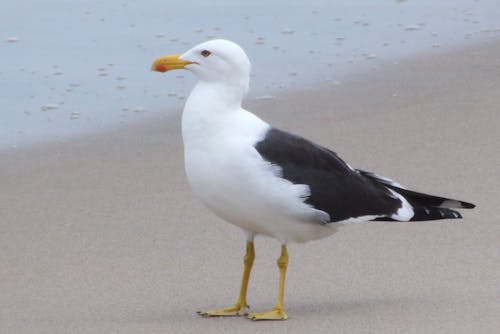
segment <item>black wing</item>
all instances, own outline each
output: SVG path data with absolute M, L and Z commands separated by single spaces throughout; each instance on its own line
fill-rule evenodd
M 470 209 L 476 206 L 471 203 L 417 192 L 402 188 L 391 180 L 363 170 L 354 170 L 349 166 L 334 152 L 298 136 L 276 129 L 272 128 L 267 133 L 264 139 L 254 146 L 264 159 L 281 167 L 282 171 L 282 177 L 296 184 L 306 184 L 310 187 L 311 195 L 305 202 L 329 214 L 331 222 L 336 222 L 351 218 L 369 215 L 379 216 L 374 220 L 395 220 L 391 218 L 402 205 L 401 200 L 394 195 L 393 191 L 405 198 L 412 207 L 414 215 L 410 220 L 415 221 L 461 218 L 461 214 L 450 208 L 465 208 Z
M 256 144 L 255 148 L 265 160 L 277 165 L 282 168 L 282 177 L 296 184 L 305 184 L 310 187 L 311 195 L 305 202 L 329 214 L 331 222 L 336 222 L 351 218 L 369 215 L 388 216 L 395 214 L 402 205 L 401 200 L 395 197 L 387 187 L 371 178 L 365 176 L 349 167 L 336 153 L 303 138 L 280 130 L 272 128 L 267 133 L 265 138 Z

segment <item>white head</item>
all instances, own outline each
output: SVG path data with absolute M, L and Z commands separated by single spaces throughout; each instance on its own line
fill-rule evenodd
M 251 65 L 249 60 L 243 49 L 238 45 L 231 41 L 220 39 L 203 42 L 181 55 L 175 55 L 162 57 L 156 60 L 152 66 L 152 70 L 160 72 L 164 72 L 176 69 L 187 69 L 194 73 L 200 80 L 205 82 L 233 86 L 238 86 L 246 92 L 249 82 Z

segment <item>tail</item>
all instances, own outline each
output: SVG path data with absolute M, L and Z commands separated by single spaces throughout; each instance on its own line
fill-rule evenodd
M 406 199 L 413 208 L 414 214 L 410 221 L 420 221 L 446 219 L 457 219 L 462 218 L 461 214 L 457 211 L 451 209 L 471 209 L 475 207 L 475 205 L 471 203 L 459 200 L 451 199 L 427 194 L 413 191 L 404 188 L 399 184 L 391 180 L 373 173 L 360 170 L 357 170 L 363 175 L 378 183 L 382 184 L 386 187 L 398 193 Z M 381 217 L 374 220 L 390 221 L 394 219 L 385 217 Z

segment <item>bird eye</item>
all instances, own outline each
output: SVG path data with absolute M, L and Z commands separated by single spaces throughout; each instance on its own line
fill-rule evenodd
M 203 50 L 202 52 L 201 50 L 201 54 L 203 57 L 207 57 L 211 55 L 211 52 L 207 50 Z

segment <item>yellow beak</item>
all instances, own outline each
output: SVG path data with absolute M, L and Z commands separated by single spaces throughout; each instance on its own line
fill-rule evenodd
M 167 56 L 161 57 L 155 60 L 151 67 L 151 71 L 165 72 L 170 70 L 183 69 L 188 65 L 194 63 L 187 61 L 181 60 L 178 58 L 182 55 L 171 55 Z

